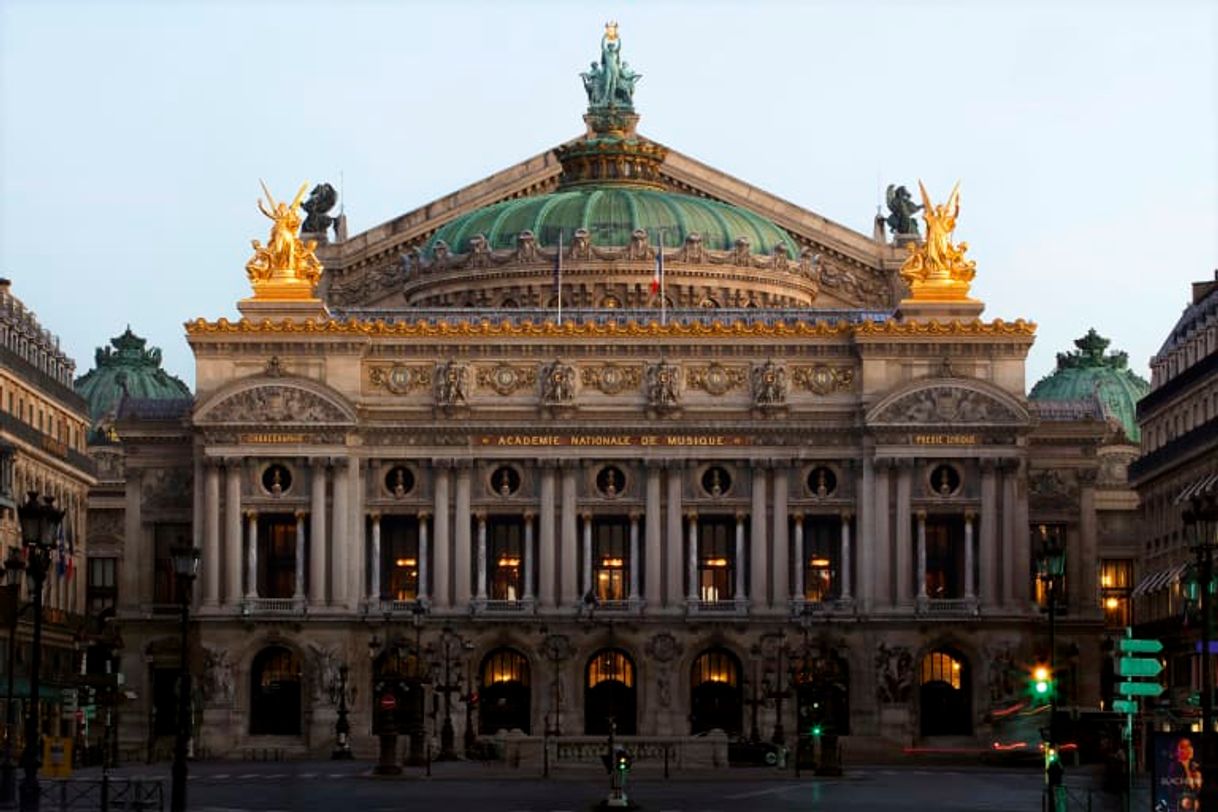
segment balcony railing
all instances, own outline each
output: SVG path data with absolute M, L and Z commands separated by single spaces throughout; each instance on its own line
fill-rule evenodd
M 825 600 L 809 600 L 800 598 L 790 601 L 792 615 L 796 617 L 806 617 L 847 616 L 855 614 L 857 606 L 853 598 L 832 598 Z
M 499 599 L 474 599 L 471 603 L 473 613 L 479 615 L 510 615 L 533 614 L 535 603 L 532 598 L 527 599 L 513 599 L 509 600 Z
M 692 615 L 709 615 L 721 617 L 745 617 L 748 613 L 748 600 L 743 598 L 736 599 L 714 600 L 687 600 L 687 614 Z
M 977 615 L 979 611 L 979 605 L 976 598 L 943 599 L 935 599 L 919 597 L 915 604 L 915 612 L 920 615 L 961 617 Z
M 305 600 L 296 598 L 246 598 L 242 604 L 242 614 L 247 615 L 259 615 L 286 616 L 303 615 L 305 611 Z

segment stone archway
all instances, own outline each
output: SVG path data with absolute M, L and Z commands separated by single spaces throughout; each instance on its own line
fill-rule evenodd
M 499 648 L 488 653 L 482 662 L 480 673 L 479 729 L 485 734 L 493 734 L 500 730 L 519 730 L 527 734 L 531 731 L 531 675 L 528 660 L 522 653 L 510 648 Z
M 739 735 L 743 727 L 742 669 L 739 659 L 725 648 L 711 648 L 696 658 L 691 669 L 691 733 L 695 734 L 715 729 L 721 729 L 732 735 Z
M 920 732 L 922 737 L 941 736 L 967 736 L 973 734 L 971 690 L 971 671 L 966 660 L 958 651 L 948 648 L 937 648 L 926 653 L 919 664 L 917 674 L 919 689 Z
M 589 658 L 585 671 L 584 705 L 585 733 L 589 735 L 608 735 L 612 718 L 616 734 L 633 735 L 637 732 L 637 700 L 635 667 L 631 658 L 621 649 L 602 649 Z
M 298 654 L 287 648 L 279 645 L 271 645 L 258 652 L 251 664 L 251 685 L 249 715 L 251 735 L 298 736 L 301 732 L 302 708 L 302 681 L 301 660 Z

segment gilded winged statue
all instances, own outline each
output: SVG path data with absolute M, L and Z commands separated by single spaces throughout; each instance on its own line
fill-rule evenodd
M 909 255 L 899 272 L 902 278 L 910 285 L 914 299 L 959 299 L 967 297 L 969 285 L 975 275 L 975 262 L 964 257 L 968 247 L 967 242 L 953 243 L 952 238 L 959 211 L 959 182 L 955 185 L 946 202 L 938 205 L 932 203 L 923 183 L 918 181 L 923 204 L 923 217 L 927 232 L 924 243 L 908 243 Z
M 272 223 L 269 241 L 265 247 L 256 239 L 251 241 L 255 254 L 246 264 L 247 273 L 256 290 L 265 282 L 302 282 L 314 287 L 320 278 L 322 267 L 314 253 L 317 243 L 313 240 L 302 242 L 299 237 L 301 222 L 300 204 L 308 187 L 308 182 L 303 183 L 291 203 L 276 201 L 265 184 L 260 181 L 267 200 L 258 200 L 258 208 Z

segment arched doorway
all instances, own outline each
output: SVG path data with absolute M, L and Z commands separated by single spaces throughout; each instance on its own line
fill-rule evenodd
M 743 709 L 741 677 L 741 665 L 735 655 L 725 649 L 716 648 L 708 650 L 698 657 L 691 670 L 691 732 L 695 734 L 718 728 L 737 736 L 742 732 Z
M 850 735 L 849 678 L 849 663 L 834 651 L 821 648 L 812 650 L 807 658 L 795 661 L 797 669 L 795 679 L 799 732 L 806 735 L 814 726 L 819 726 L 824 735 Z
M 584 703 L 585 733 L 589 735 L 608 735 L 610 718 L 614 722 L 616 734 L 632 735 L 637 732 L 636 710 L 637 706 L 634 664 L 626 653 L 618 649 L 604 649 L 594 654 L 587 663 L 585 684 Z
M 924 656 L 919 667 L 920 728 L 922 736 L 972 735 L 972 722 L 970 692 L 970 675 L 965 660 L 955 652 L 948 650 L 934 650 Z
M 484 659 L 480 671 L 481 685 L 479 711 L 480 730 L 485 734 L 493 734 L 500 730 L 518 729 L 526 734 L 530 733 L 531 707 L 529 664 L 525 656 L 512 649 L 499 649 L 489 653 Z
M 417 655 L 413 645 L 400 641 L 395 645 L 390 646 L 374 660 L 372 671 L 373 688 L 371 699 L 374 704 L 374 712 L 372 716 L 372 734 L 377 735 L 388 732 L 391 724 L 393 732 L 419 737 L 419 747 L 424 727 L 424 683 L 427 677 L 426 665 Z M 384 711 L 387 696 L 392 696 L 394 709 L 391 714 Z
M 293 651 L 281 646 L 272 646 L 259 651 L 251 664 L 250 735 L 299 735 L 301 731 L 301 669 L 300 658 Z

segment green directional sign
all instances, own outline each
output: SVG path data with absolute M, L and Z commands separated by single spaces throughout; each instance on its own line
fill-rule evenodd
M 1162 684 L 1151 682 L 1131 682 L 1125 681 L 1117 684 L 1117 693 L 1123 696 L 1158 696 L 1164 690 Z
M 1136 700 L 1114 700 L 1112 704 L 1113 710 L 1119 713 L 1136 714 L 1138 711 L 1138 705 Z
M 1135 653 L 1146 654 L 1155 654 L 1163 651 L 1163 645 L 1159 640 L 1149 639 L 1141 639 L 1123 638 L 1118 640 L 1118 648 L 1121 653 L 1131 654 Z
M 1163 669 L 1162 663 L 1156 659 L 1129 657 L 1121 657 L 1118 662 L 1118 675 L 1125 677 L 1156 677 Z

